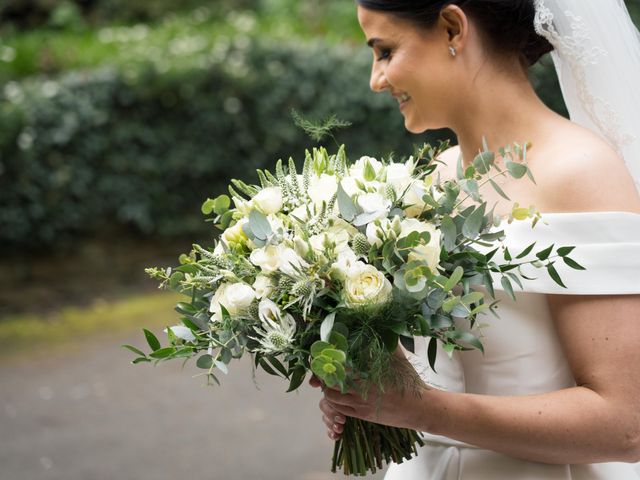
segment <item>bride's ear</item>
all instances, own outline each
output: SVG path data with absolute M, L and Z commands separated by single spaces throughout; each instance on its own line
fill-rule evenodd
M 456 5 L 449 5 L 441 10 L 438 22 L 438 26 L 446 35 L 446 40 L 449 46 L 454 47 L 457 52 L 461 52 L 467 42 L 469 30 L 469 24 L 468 17 L 461 8 Z

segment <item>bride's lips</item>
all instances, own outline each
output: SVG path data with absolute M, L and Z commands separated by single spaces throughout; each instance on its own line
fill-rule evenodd
M 399 104 L 399 107 L 402 111 L 402 108 L 412 99 L 409 95 L 405 93 L 406 94 L 394 95 Z

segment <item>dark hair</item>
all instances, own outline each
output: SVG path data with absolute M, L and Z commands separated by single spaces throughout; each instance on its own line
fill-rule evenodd
M 495 52 L 506 54 L 518 54 L 526 67 L 532 66 L 545 54 L 555 49 L 546 39 L 537 34 L 534 27 L 535 6 L 533 0 L 382 0 L 357 0 L 358 4 L 367 9 L 387 12 L 397 17 L 411 21 L 420 26 L 429 28 L 435 25 L 442 9 L 449 5 L 458 5 L 478 26 L 485 41 L 489 42 L 489 46 Z

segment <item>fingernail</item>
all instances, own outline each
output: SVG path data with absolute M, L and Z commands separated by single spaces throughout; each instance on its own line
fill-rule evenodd
M 347 420 L 343 417 L 339 416 L 335 416 L 334 419 L 334 421 L 339 423 L 343 423 Z

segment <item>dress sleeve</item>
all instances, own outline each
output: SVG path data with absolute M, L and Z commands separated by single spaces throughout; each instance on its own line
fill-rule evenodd
M 524 291 L 534 293 L 582 295 L 603 295 L 640 294 L 640 214 L 625 212 L 581 212 L 577 213 L 558 213 L 542 214 L 542 220 L 533 229 L 529 222 L 517 222 L 501 226 L 506 234 L 505 244 L 514 257 L 532 243 L 536 242 L 533 252 L 523 260 L 535 260 L 535 253 L 553 244 L 557 247 L 568 246 L 576 247 L 568 256 L 587 269 L 577 270 L 571 268 L 558 258 L 554 265 L 567 288 L 561 287 L 550 277 L 545 268 L 538 268 L 528 265 L 522 267 L 522 272 L 535 280 L 522 280 Z M 501 289 L 500 275 L 494 275 L 495 289 Z

